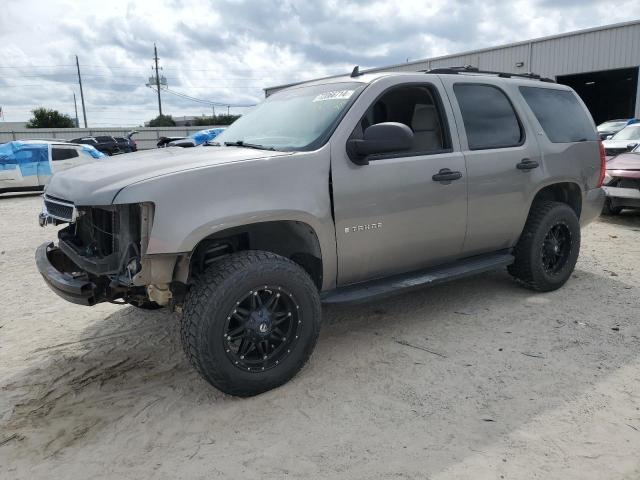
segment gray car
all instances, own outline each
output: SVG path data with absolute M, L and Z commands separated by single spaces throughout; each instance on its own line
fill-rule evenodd
M 44 243 L 36 252 L 36 264 L 50 288 L 66 300 L 87 306 L 115 300 L 142 308 L 168 307 L 181 313 L 181 335 L 186 354 L 199 373 L 214 386 L 232 395 L 251 396 L 276 387 L 293 378 L 312 353 L 321 325 L 321 303 L 356 302 L 505 266 L 526 287 L 543 292 L 557 289 L 571 277 L 580 249 L 580 228 L 598 216 L 603 206 L 604 153 L 594 124 L 582 101 L 570 88 L 537 78 L 447 68 L 433 72 L 359 74 L 298 85 L 276 93 L 224 131 L 213 146 L 200 149 L 167 149 L 141 152 L 54 175 L 46 190 L 40 224 L 69 224 L 58 232 L 58 243 Z

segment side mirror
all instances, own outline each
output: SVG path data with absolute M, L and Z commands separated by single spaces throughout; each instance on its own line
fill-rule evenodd
M 365 129 L 363 139 L 352 139 L 347 142 L 347 153 L 351 161 L 359 165 L 369 165 L 368 156 L 374 154 L 408 151 L 413 147 L 414 139 L 414 135 L 411 129 L 405 124 L 394 122 L 385 122 L 373 125 Z
M 613 137 L 613 135 L 607 135 L 606 138 L 606 140 L 612 139 Z
M 628 152 L 630 152 L 634 150 L 638 145 L 638 143 L 630 143 L 632 144 L 628 144 L 627 147 L 626 146 Z

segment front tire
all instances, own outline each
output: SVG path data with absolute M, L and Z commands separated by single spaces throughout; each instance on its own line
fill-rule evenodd
M 184 350 L 191 363 L 205 380 L 225 393 L 244 397 L 256 395 L 284 384 L 294 376 L 306 362 L 313 351 L 320 329 L 321 311 L 318 289 L 305 271 L 292 261 L 272 253 L 259 251 L 243 251 L 220 259 L 198 277 L 186 296 L 181 328 L 181 336 Z
M 551 201 L 546 201 L 533 204 L 522 234 L 514 251 L 515 261 L 508 269 L 510 273 L 528 288 L 542 292 L 552 291 L 561 287 L 570 277 L 577 261 L 580 245 L 580 228 L 578 219 L 574 211 L 567 204 Z
M 148 300 L 144 300 L 146 301 L 127 301 L 128 304 L 137 308 L 144 310 L 151 310 L 149 311 L 157 310 L 163 308 L 163 306 L 156 303 L 156 302 Z

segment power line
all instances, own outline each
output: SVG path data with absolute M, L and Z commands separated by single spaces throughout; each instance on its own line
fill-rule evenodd
M 202 99 L 190 96 L 183 93 L 172 90 L 166 87 L 164 90 L 165 91 L 179 97 L 194 101 L 199 103 L 216 106 L 231 106 L 235 108 L 239 108 L 252 107 L 256 105 L 254 104 L 245 105 L 239 104 L 234 104 L 223 102 L 219 102 Z
M 0 69 L 18 69 L 41 68 L 73 68 L 77 65 L 11 65 L 13 66 L 2 65 Z M 145 67 L 128 67 L 113 65 L 101 65 L 81 64 L 82 69 L 91 68 L 113 69 L 132 70 L 143 72 L 148 71 Z M 163 70 L 200 72 L 213 71 L 219 72 L 221 69 L 209 68 L 190 68 L 181 66 L 179 67 L 164 67 Z M 226 77 L 224 78 L 245 79 L 261 79 L 266 77 L 269 78 L 270 76 L 261 75 L 259 76 L 242 76 Z M 275 77 L 288 76 L 280 70 L 269 70 L 261 69 L 260 72 L 273 72 Z

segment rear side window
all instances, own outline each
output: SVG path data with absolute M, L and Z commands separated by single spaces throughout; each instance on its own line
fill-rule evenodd
M 52 148 L 52 161 L 56 161 L 65 160 L 73 158 L 79 157 L 78 153 L 75 149 L 63 148 Z
M 102 142 L 110 142 L 114 141 L 113 137 L 107 136 L 99 136 L 95 137 L 97 141 Z
M 511 103 L 504 92 L 494 86 L 477 84 L 455 84 L 454 90 L 462 115 L 470 150 L 476 150 L 502 148 L 517 146 L 523 144 L 524 134 L 521 125 Z
M 570 91 L 536 87 L 519 87 L 521 93 L 542 127 L 547 136 L 552 143 L 567 143 L 585 141 L 595 141 L 599 139 L 590 119 L 574 93 Z

